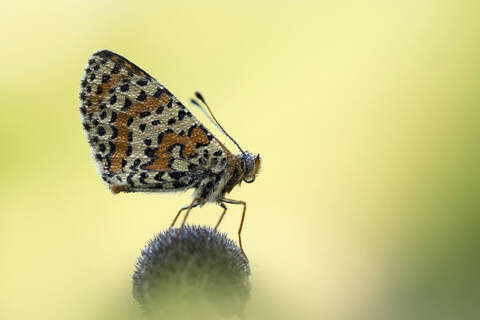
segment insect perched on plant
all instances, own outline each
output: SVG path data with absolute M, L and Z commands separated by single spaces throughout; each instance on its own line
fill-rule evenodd
M 240 150 L 239 154 L 234 155 L 200 123 L 182 103 L 162 85 L 144 71 L 123 57 L 110 51 L 102 50 L 94 53 L 89 60 L 82 78 L 80 93 L 80 108 L 84 129 L 101 176 L 113 193 L 126 192 L 168 192 L 186 190 L 194 187 L 193 202 L 179 210 L 172 223 L 172 227 L 182 211 L 187 210 L 178 232 L 181 233 L 191 209 L 209 202 L 215 202 L 224 209 L 216 226 L 220 224 L 227 210 L 226 203 L 243 205 L 243 211 L 238 234 L 240 247 L 243 251 L 241 233 L 246 211 L 246 202 L 224 198 L 226 194 L 243 181 L 250 183 L 254 181 L 259 170 L 261 161 L 260 156 L 243 150 L 226 132 L 216 119 L 201 94 L 196 91 L 196 96 L 206 108 L 208 112 L 192 98 L 192 102 L 203 110 L 218 127 Z

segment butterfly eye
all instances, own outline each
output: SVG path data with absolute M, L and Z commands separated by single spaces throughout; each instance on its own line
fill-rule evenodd
M 244 181 L 247 183 L 251 183 L 255 181 L 255 177 L 251 177 L 253 178 L 244 178 Z

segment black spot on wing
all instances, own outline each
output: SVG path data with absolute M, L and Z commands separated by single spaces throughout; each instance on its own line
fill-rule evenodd
M 117 117 L 117 113 L 114 111 L 112 111 L 110 122 L 110 123 L 114 123 L 116 121 Z
M 132 171 L 127 177 L 127 181 L 130 186 L 134 187 L 134 184 L 132 179 L 134 175 L 134 174 Z
M 130 170 L 134 171 L 138 171 L 138 166 L 140 165 L 141 161 L 141 160 L 137 158 L 138 159 L 135 159 L 133 163 L 130 167 L 129 166 Z
M 118 130 L 115 126 L 111 126 L 112 134 L 113 135 L 109 138 L 112 140 L 114 140 L 118 135 Z
M 181 171 L 169 171 L 169 173 L 168 173 L 170 177 L 176 180 L 181 179 L 179 178 L 183 177 L 187 175 L 187 172 Z
M 149 111 L 142 111 L 144 112 L 140 112 L 139 116 L 140 118 L 144 118 L 150 116 L 151 114 L 151 112 Z
M 155 157 L 155 149 L 151 148 L 152 147 L 147 147 L 144 152 L 146 156 L 149 156 L 147 157 L 151 158 Z
M 147 96 L 145 91 L 143 90 L 141 90 L 141 91 L 137 97 L 136 100 L 142 102 L 146 100 Z
M 132 102 L 129 98 L 125 98 L 124 104 L 122 108 L 120 109 L 124 111 L 125 111 L 131 108 L 132 104 Z
M 148 183 L 144 180 L 147 178 L 148 178 L 148 174 L 145 172 L 141 172 L 143 173 L 140 173 L 139 181 L 143 184 L 147 184 Z
M 120 71 L 120 65 L 116 63 L 115 64 L 111 72 L 113 74 L 118 74 Z
M 157 89 L 154 94 L 153 97 L 158 99 L 159 97 L 160 99 L 161 94 L 165 92 L 165 90 L 161 88 L 157 88 Z
M 147 80 L 145 79 L 139 79 L 136 83 L 140 86 L 145 86 L 147 84 Z
M 127 83 L 123 84 L 121 87 L 120 85 L 120 90 L 121 92 L 125 92 L 129 90 L 129 85 L 130 84 Z
M 185 118 L 186 112 L 182 110 L 181 110 L 178 112 L 178 118 L 180 121 L 183 120 L 184 116 Z

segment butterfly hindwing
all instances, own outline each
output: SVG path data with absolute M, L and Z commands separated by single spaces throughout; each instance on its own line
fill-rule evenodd
M 214 175 L 219 174 L 233 161 L 232 155 L 192 114 L 183 104 L 162 85 L 144 71 L 126 59 L 112 52 L 104 50 L 93 54 L 89 60 L 82 79 L 80 95 L 83 125 L 102 178 L 106 181 L 114 192 L 125 191 L 167 191 L 187 189 L 194 186 L 206 174 Z

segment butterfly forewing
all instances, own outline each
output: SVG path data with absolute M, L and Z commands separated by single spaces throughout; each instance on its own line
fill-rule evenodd
M 180 190 L 195 186 L 205 174 L 220 174 L 228 165 L 232 165 L 233 156 L 192 114 L 179 100 L 147 73 L 126 59 L 112 52 L 104 50 L 94 53 L 89 60 L 82 79 L 80 96 L 83 125 L 101 176 L 114 192 L 125 191 L 167 191 Z

